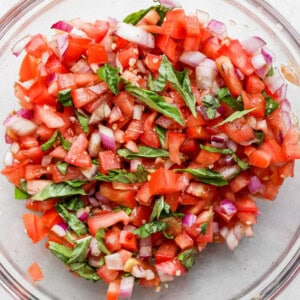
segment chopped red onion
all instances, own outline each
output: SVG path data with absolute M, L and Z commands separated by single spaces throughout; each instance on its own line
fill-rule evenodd
M 219 231 L 219 226 L 218 222 L 213 222 L 212 225 L 213 233 L 218 233 Z
M 123 270 L 123 262 L 121 254 L 118 252 L 116 253 L 115 253 L 108 255 L 105 256 L 105 263 L 108 269 L 111 270 Z
M 164 163 L 164 168 L 166 169 L 170 169 L 174 164 L 174 162 L 169 159 L 167 159 Z
M 251 37 L 247 39 L 242 41 L 241 43 L 243 47 L 246 51 L 249 54 L 253 54 L 259 51 L 262 47 L 266 45 L 266 42 L 261 38 L 257 36 L 251 36 Z
M 149 269 L 147 269 L 146 272 L 146 278 L 145 276 L 146 280 L 151 280 L 155 278 L 155 275 L 153 271 Z
M 219 171 L 226 180 L 230 179 L 233 176 L 239 172 L 240 170 L 239 166 L 236 164 L 231 166 L 222 167 Z
M 280 107 L 282 111 L 289 112 L 290 114 L 291 110 L 291 106 L 290 102 L 286 99 L 284 99 L 280 101 Z
M 93 178 L 96 174 L 98 169 L 97 165 L 91 164 L 93 165 L 89 168 L 81 168 L 80 170 L 83 175 L 89 180 L 92 180 Z
M 194 214 L 190 213 L 186 213 L 182 220 L 183 227 L 190 227 L 196 222 L 197 216 Z
M 263 188 L 263 184 L 262 184 L 257 176 L 251 176 L 250 179 L 250 181 L 248 185 L 248 188 L 251 194 L 254 194 L 259 191 Z
M 28 120 L 32 120 L 32 119 L 34 115 L 34 111 L 32 109 L 28 109 L 23 108 L 19 109 L 16 113 L 17 115 L 22 117 L 23 118 Z
M 62 237 L 66 236 L 66 234 L 68 226 L 66 223 L 62 222 L 57 224 L 56 224 L 51 227 L 51 231 L 53 232 L 60 237 Z
M 134 284 L 134 277 L 132 276 L 128 276 L 130 277 L 122 277 L 120 284 L 120 292 L 119 294 L 120 298 L 130 298 L 132 295 Z
M 13 142 L 10 147 L 10 152 L 13 152 L 11 153 L 16 154 L 20 149 L 20 145 L 18 143 L 14 142 Z
M 144 47 L 150 48 L 154 48 L 155 46 L 155 41 L 154 36 L 143 29 L 139 27 L 133 26 L 135 25 L 125 23 L 123 22 L 119 22 L 117 26 L 116 33 L 118 36 L 124 39 L 137 44 Z
M 142 258 L 148 258 L 152 256 L 152 243 L 151 236 L 148 237 L 140 239 L 139 256 Z
M 60 34 L 56 36 L 57 48 L 58 55 L 61 59 L 62 58 L 69 45 L 68 36 L 68 34 Z
M 65 21 L 61 20 L 55 23 L 51 26 L 51 29 L 55 29 L 63 31 L 68 32 L 68 33 L 72 31 L 73 27 L 74 26 Z
M 133 225 L 125 225 L 123 228 L 124 231 L 133 232 L 137 229 L 137 227 Z
M 93 73 L 93 72 L 90 66 L 86 60 L 82 59 L 79 59 L 75 64 L 74 63 L 70 69 L 72 72 L 73 73 L 84 74 L 88 74 Z
M 225 159 L 225 164 L 228 166 L 230 166 L 234 164 L 235 162 L 232 156 L 233 155 L 226 155 L 224 161 Z
M 237 148 L 237 144 L 233 141 L 229 139 L 228 140 L 226 144 L 226 146 L 230 149 L 234 151 L 232 152 L 236 152 Z
M 30 41 L 32 37 L 31 35 L 26 35 L 26 36 L 17 41 L 14 45 L 11 50 L 12 54 L 16 56 L 17 57 L 19 56 L 26 46 Z
M 233 202 L 227 199 L 224 199 L 220 201 L 220 205 L 219 206 L 222 210 L 227 216 L 231 216 L 235 214 L 237 212 L 237 208 L 235 206 Z
M 209 14 L 207 12 L 197 9 L 196 12 L 196 16 L 197 16 L 199 21 L 202 25 L 206 27 L 209 21 Z
M 136 153 L 140 152 L 139 151 L 137 144 L 133 141 L 132 140 L 128 141 L 125 145 L 125 149 L 126 148 L 131 151 Z
M 89 154 L 93 157 L 98 157 L 99 152 L 100 150 L 101 142 L 100 133 L 98 132 L 93 132 L 90 137 L 89 141 L 88 150 Z
M 111 110 L 109 106 L 106 101 L 102 101 L 99 106 L 94 110 L 90 118 L 89 123 L 90 124 L 96 124 L 108 118 L 111 112 Z
M 144 106 L 139 104 L 135 104 L 137 105 L 134 105 L 133 110 L 133 119 L 136 120 L 141 120 L 144 109 Z
M 173 8 L 177 8 L 181 7 L 181 5 L 178 1 L 174 0 L 159 0 L 159 3 L 163 6 Z
M 81 221 L 85 221 L 88 217 L 89 216 L 89 212 L 87 208 L 79 208 L 76 212 L 76 214 L 77 218 Z
M 238 246 L 239 242 L 239 241 L 235 235 L 233 231 L 233 229 L 230 229 L 226 237 L 226 241 L 228 248 L 232 251 L 234 251 L 237 246 Z
M 107 205 L 111 204 L 110 200 L 109 200 L 100 194 L 100 192 L 96 192 L 95 194 L 95 198 L 99 201 L 104 204 L 108 204 Z
M 221 39 L 224 39 L 227 35 L 227 30 L 225 24 L 217 20 L 213 19 L 211 19 L 207 26 L 210 31 L 217 37 Z
M 226 239 L 227 236 L 229 232 L 229 230 L 227 226 L 225 226 L 221 228 L 220 233 L 223 238 Z
M 106 83 L 103 81 L 99 83 L 94 85 L 89 86 L 88 89 L 93 92 L 99 96 L 104 94 L 108 91 L 108 87 Z
M 174 276 L 164 273 L 159 270 L 157 270 L 157 272 L 159 276 L 161 282 L 169 282 L 174 280 Z
M 5 134 L 5 143 L 8 144 L 13 144 L 14 142 L 14 140 L 7 134 Z
M 274 73 L 272 76 L 268 76 L 264 78 L 264 81 L 267 86 L 272 94 L 273 93 L 274 93 L 279 89 L 285 84 L 285 82 L 280 73 L 278 69 L 276 68 L 274 68 Z
M 34 133 L 38 127 L 35 123 L 29 120 L 15 114 L 16 115 L 9 116 L 3 123 L 3 125 L 7 128 L 13 130 L 19 137 L 30 135 Z
M 272 51 L 265 47 L 264 46 L 261 50 L 261 52 L 265 59 L 268 64 L 272 64 L 275 59 L 275 55 Z
M 131 273 L 132 275 L 137 278 L 145 278 L 146 276 L 146 270 L 144 269 L 139 265 L 134 265 L 131 271 Z
M 245 76 L 243 72 L 238 68 L 235 68 L 235 73 L 237 76 L 239 80 L 244 80 Z
M 272 67 L 272 65 L 270 64 L 266 64 L 266 65 L 259 69 L 256 69 L 255 72 L 260 78 L 264 79 Z
M 99 125 L 99 130 L 102 143 L 102 144 L 106 149 L 115 151 L 116 149 L 115 137 L 113 131 L 109 128 L 103 125 Z
M 199 51 L 183 51 L 180 57 L 179 56 L 179 61 L 181 61 L 183 63 L 193 67 L 197 67 L 204 58 L 205 60 L 206 56 L 204 54 Z
M 208 89 L 212 87 L 214 82 L 216 79 L 218 73 L 216 64 L 213 60 L 206 58 L 199 63 L 199 64 L 196 68 L 196 79 L 198 88 L 204 89 Z
M 89 196 L 88 199 L 89 202 L 93 208 L 101 206 L 100 205 L 99 201 L 95 198 L 95 197 Z
M 276 92 L 279 100 L 283 100 L 286 99 L 287 88 L 287 84 L 285 82 Z
M 213 147 L 218 148 L 225 148 L 225 144 L 227 140 L 228 142 L 228 136 L 226 134 L 220 133 L 222 134 L 219 134 L 211 136 L 211 143 Z
M 8 150 L 5 154 L 3 162 L 4 166 L 9 166 L 13 165 L 14 159 L 13 154 L 9 151 Z
M 208 121 L 209 119 L 206 113 L 205 108 L 203 105 L 198 105 L 200 106 L 196 106 L 196 110 L 201 116 L 204 120 Z
M 100 256 L 101 252 L 99 248 L 99 245 L 97 239 L 94 237 L 92 237 L 89 247 L 90 254 L 93 256 Z
M 266 65 L 267 62 L 266 61 L 264 57 L 261 53 L 259 53 L 251 57 L 251 59 L 250 59 L 252 64 L 255 69 L 259 69 Z
M 291 120 L 290 113 L 285 111 L 282 111 L 283 121 L 285 126 L 285 130 L 284 134 L 290 129 L 292 124 Z
M 136 171 L 138 166 L 141 165 L 142 165 L 142 159 L 134 159 L 130 161 L 130 170 L 131 172 L 135 172 Z

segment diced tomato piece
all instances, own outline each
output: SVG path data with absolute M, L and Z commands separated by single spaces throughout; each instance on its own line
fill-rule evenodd
M 260 93 L 265 89 L 265 85 L 263 81 L 256 75 L 254 74 L 249 75 L 251 76 L 246 77 L 246 91 L 250 94 L 255 94 Z
M 55 110 L 51 107 L 43 105 L 36 105 L 35 108 L 35 118 L 46 125 L 47 127 L 52 128 L 59 128 L 64 126 L 65 125 L 64 121 Z
M 196 159 L 197 162 L 205 167 L 209 166 L 209 165 L 213 164 L 219 160 L 221 156 L 221 154 L 219 153 L 210 152 L 203 149 L 199 152 L 199 153 Z
M 41 58 L 42 55 L 50 49 L 45 38 L 40 34 L 33 35 L 30 41 L 25 47 L 26 52 L 30 55 L 36 58 Z
M 162 262 L 155 265 L 156 269 L 158 273 L 166 274 L 174 276 L 182 276 L 186 273 L 186 269 L 185 268 L 178 259 L 175 258 L 175 259 L 167 261 Z
M 194 205 L 200 202 L 198 201 L 201 201 L 201 199 L 199 199 L 199 197 L 191 195 L 192 194 L 183 193 L 180 198 L 181 202 L 180 200 L 181 205 Z
M 25 179 L 28 180 L 37 179 L 41 177 L 41 176 L 50 172 L 50 170 L 47 170 L 47 167 L 44 167 L 38 164 L 29 164 L 25 166 Z
M 153 278 L 155 279 L 148 280 L 145 278 L 141 278 L 139 282 L 139 284 L 147 287 L 154 287 L 159 286 L 160 280 L 158 276 L 157 276 L 155 277 Z
M 19 72 L 19 77 L 21 82 L 23 82 L 36 78 L 38 74 L 37 69 L 38 64 L 36 59 L 33 56 L 26 54 L 22 61 Z
M 108 56 L 106 50 L 104 46 L 99 44 L 90 44 L 87 50 L 88 62 L 90 64 L 96 63 L 99 64 L 103 64 L 108 62 Z
M 117 270 L 112 270 L 108 269 L 106 265 L 104 263 L 104 265 L 99 268 L 98 267 L 97 273 L 102 280 L 108 284 L 109 284 L 115 280 L 119 275 L 119 271 Z M 118 299 L 117 297 L 116 299 Z
M 179 165 L 181 164 L 180 152 L 180 148 L 186 138 L 186 134 L 170 131 L 172 132 L 168 132 L 168 142 L 169 146 L 170 160 L 175 163 Z
M 240 197 L 236 199 L 235 203 L 234 203 L 236 207 L 239 212 L 247 212 L 256 213 L 258 212 L 258 208 L 256 205 L 255 201 L 250 197 L 244 196 L 245 197 Z
M 180 192 L 176 192 L 174 193 L 166 194 L 165 198 L 165 202 L 170 206 L 171 211 L 176 211 L 177 208 L 179 204 L 180 194 Z
M 250 181 L 250 176 L 247 172 L 243 172 L 239 174 L 234 178 L 230 181 L 230 186 L 233 192 L 235 193 L 241 190 L 247 186 L 249 186 L 248 185 Z
M 144 125 L 142 120 L 132 120 L 129 124 L 124 134 L 124 141 L 127 142 L 132 140 L 133 141 L 137 140 L 143 132 L 144 130 Z
M 21 185 L 21 180 L 25 178 L 25 165 L 21 164 L 22 163 L 18 163 L 10 166 L 6 166 L 2 169 L 1 173 L 5 176 L 6 176 L 8 180 L 16 186 L 20 187 Z
M 143 205 L 139 205 L 132 210 L 130 217 L 131 223 L 136 226 L 139 227 L 149 222 L 149 219 L 152 212 L 152 209 L 149 207 Z M 139 191 L 137 194 L 137 199 L 138 197 Z
M 206 199 L 208 199 L 212 197 L 215 189 L 211 186 L 207 184 L 198 182 L 191 182 L 187 188 L 185 192 L 194 196 Z
M 192 159 L 194 159 L 196 157 L 200 150 L 199 144 L 196 140 L 192 139 L 186 139 L 182 145 L 181 144 L 180 150 L 183 154 L 187 155 Z
M 219 55 L 219 51 L 221 47 L 219 39 L 216 37 L 211 37 L 205 41 L 201 48 L 202 52 L 209 58 L 212 59 L 216 59 Z
M 48 228 L 50 228 L 56 224 L 63 222 L 63 220 L 61 216 L 58 213 L 53 204 L 53 207 L 52 208 L 45 211 L 41 217 L 43 224 Z M 54 203 L 58 202 L 56 200 L 52 200 Z M 51 201 L 51 200 L 47 200 L 47 201 Z
M 123 248 L 131 251 L 136 252 L 138 248 L 137 245 L 137 240 L 135 234 L 132 232 L 127 231 L 123 230 L 120 233 L 120 237 L 119 241 L 122 247 Z
M 258 149 L 263 150 L 271 154 L 272 154 L 272 158 L 271 163 L 281 163 L 286 161 L 286 156 L 281 147 L 275 139 L 271 137 L 267 137 L 264 141 L 259 147 Z
M 44 279 L 44 276 L 42 271 L 37 262 L 34 262 L 27 270 L 30 276 L 33 281 L 40 281 Z
M 127 118 L 131 119 L 133 114 L 134 101 L 134 97 L 126 92 L 124 90 L 117 95 L 113 97 L 112 102 L 119 107 L 122 112 L 123 115 L 129 117 Z
M 242 98 L 244 106 L 244 110 L 245 108 L 246 110 L 256 108 L 248 114 L 251 115 L 252 115 L 256 117 L 262 117 L 265 115 L 266 103 L 265 98 L 261 93 L 251 94 L 247 94 L 246 92 L 242 91 Z
M 42 219 L 38 216 L 34 214 L 26 213 L 28 214 L 23 214 L 23 220 L 27 235 L 31 239 L 33 243 L 36 243 L 45 238 L 48 234 L 48 230 L 44 225 Z
M 99 162 L 100 172 L 104 174 L 107 174 L 109 170 L 121 169 L 120 168 L 120 164 L 115 153 L 113 151 L 109 150 L 105 151 L 100 151 L 99 154 L 98 158 Z
M 36 132 L 36 134 L 40 139 L 42 141 L 47 141 L 53 134 L 55 130 L 55 128 L 50 128 L 43 124 L 41 124 L 38 128 Z
M 194 243 L 193 239 L 183 230 L 182 232 L 175 237 L 175 241 L 178 246 L 183 250 L 193 247 Z
M 185 16 L 185 24 L 184 22 L 186 34 L 189 37 L 197 37 L 201 34 L 200 27 L 200 23 L 198 17 L 195 15 L 191 15 L 189 16 Z
M 113 227 L 115 228 L 106 231 L 105 236 L 105 243 L 109 251 L 113 252 L 117 251 L 121 249 L 120 238 L 120 229 L 117 228 L 117 227 Z
M 262 150 L 256 150 L 250 154 L 248 158 L 248 162 L 251 166 L 255 166 L 261 168 L 268 168 L 272 160 L 272 154 L 266 151 Z
M 166 35 L 158 35 L 156 38 L 156 47 L 157 47 L 173 62 L 177 62 L 179 58 L 179 52 L 177 44 L 170 36 Z
M 250 226 L 248 225 L 253 225 L 257 222 L 255 214 L 250 212 L 238 212 L 237 214 L 237 218 L 244 224 Z
M 197 242 L 198 244 L 209 243 L 213 242 L 213 220 L 209 220 L 211 221 L 208 221 L 205 231 L 206 232 L 200 232 L 199 236 L 197 238 Z M 205 224 L 202 224 L 201 228 L 203 228 L 202 226 Z
M 84 88 L 79 88 L 71 91 L 73 102 L 76 108 L 80 108 L 93 101 L 97 99 L 98 95 L 90 89 L 87 87 L 82 87 Z
M 49 156 L 62 160 L 64 160 L 67 155 L 67 151 L 61 146 L 59 146 L 54 149 L 54 150 L 49 153 Z
M 147 145 L 148 146 L 155 148 L 159 148 L 160 147 L 160 143 L 159 138 L 157 133 L 154 129 L 154 125 L 155 119 L 157 115 L 157 112 L 154 112 L 149 115 L 146 118 L 144 122 L 144 129 L 142 134 L 140 137 L 140 141 Z
M 53 107 L 56 103 L 56 98 L 49 94 L 47 85 L 40 81 L 35 81 L 31 86 L 28 91 L 28 98 L 29 96 L 31 102 L 35 104 L 41 104 L 39 105 L 46 104 L 52 106 L 53 104 Z
M 32 147 L 36 147 L 39 146 L 39 143 L 36 137 L 30 136 L 24 136 L 20 138 L 20 144 L 21 148 L 25 148 L 28 149 Z
M 169 36 L 174 39 L 183 39 L 185 36 L 185 30 L 183 24 L 181 20 L 175 20 L 173 21 L 166 21 L 162 23 L 161 29 L 163 33 L 164 34 Z M 160 33 L 159 31 L 158 33 Z
M 29 198 L 26 202 L 26 205 L 25 205 L 27 209 L 38 212 L 45 212 L 52 209 L 55 205 L 57 202 L 57 200 L 56 199 L 52 199 L 41 201 L 34 201 L 30 199 Z
M 92 39 L 94 39 L 96 43 L 97 43 L 101 42 L 108 32 L 110 26 L 109 22 L 101 20 L 96 20 L 95 23 L 85 22 L 79 19 L 75 19 L 77 20 L 74 20 L 75 26 L 81 30 L 86 33 L 86 35 Z
M 183 49 L 186 51 L 198 51 L 200 47 L 201 37 L 201 35 L 196 36 L 198 37 L 192 37 L 186 36 L 183 41 Z
M 119 299 L 120 289 L 120 281 L 118 280 L 113 280 L 115 281 L 111 281 L 109 284 L 106 296 L 106 300 L 117 300 Z
M 152 73 L 154 73 L 158 72 L 159 67 L 161 62 L 162 57 L 160 55 L 156 55 L 149 53 L 148 53 L 144 60 L 144 61 L 146 65 Z
M 32 163 L 39 164 L 40 164 L 42 159 L 44 155 L 44 152 L 42 151 L 40 146 L 36 147 L 33 147 L 29 149 L 27 149 L 21 150 L 14 155 L 15 159 L 16 159 L 21 162 L 23 162 L 29 159 Z
M 127 190 L 129 191 L 123 190 L 119 190 L 113 189 L 111 183 L 105 183 L 103 182 L 100 186 L 99 190 L 101 195 L 106 198 L 118 204 L 126 207 L 133 208 L 136 206 L 136 199 L 135 201 L 136 192 L 133 190 Z
M 152 196 L 150 189 L 150 187 L 149 182 L 146 182 L 138 191 L 136 196 L 138 200 L 138 202 L 142 205 L 149 206 L 151 204 Z
M 264 184 L 264 188 L 263 192 L 260 193 L 263 198 L 269 200 L 274 200 L 277 196 L 279 191 L 280 185 L 274 184 L 271 182 L 267 182 L 265 183 Z
M 187 128 L 186 133 L 187 133 L 187 137 L 191 139 L 195 139 L 208 140 L 210 137 L 210 135 L 206 129 L 205 126 L 193 126 L 195 127 L 191 127 Z
M 169 261 L 175 258 L 178 252 L 178 247 L 174 240 L 165 240 L 159 247 L 155 254 L 155 260 L 157 264 L 162 262 Z
M 132 62 L 136 63 L 138 59 L 139 55 L 139 51 L 136 45 L 130 44 L 129 44 L 124 48 L 120 49 L 117 53 L 117 58 L 121 65 L 125 68 L 129 67 Z
M 69 180 L 82 180 L 86 179 L 84 175 L 81 172 L 79 168 L 72 166 L 68 166 L 67 169 L 66 174 L 62 174 L 57 168 L 55 165 L 52 165 L 51 168 L 52 174 L 52 178 L 55 183 L 61 182 Z
M 300 135 L 297 128 L 292 126 L 284 137 L 282 145 L 282 149 L 286 156 L 288 160 L 292 160 L 299 159 L 300 157 L 300 145 L 298 144 L 299 142 Z
M 104 211 L 105 213 L 98 215 L 90 216 L 88 219 L 88 224 L 89 230 L 93 236 L 95 235 L 98 229 L 102 228 L 106 228 L 111 226 L 119 222 L 123 222 L 126 226 L 128 224 L 129 220 L 129 216 L 122 210 L 121 210 L 117 212 L 108 211 Z

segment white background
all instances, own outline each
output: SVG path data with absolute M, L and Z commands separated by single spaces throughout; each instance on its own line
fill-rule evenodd
M 299 13 L 300 9 L 300 1 L 290 0 L 265 0 L 268 2 L 282 14 L 290 23 L 300 34 L 300 17 Z M 294 280 L 276 299 L 281 300 L 293 300 L 300 299 L 300 276 L 298 275 Z M 20 1 L 16 0 L 0 0 L 0 17 L 15 4 Z M 0 299 L 3 300 L 11 300 L 11 299 L 2 288 L 0 285 Z M 240 0 L 245 1 L 247 0 Z

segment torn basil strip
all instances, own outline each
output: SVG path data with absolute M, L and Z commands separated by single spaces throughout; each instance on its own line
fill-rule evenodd
M 159 149 L 146 146 L 138 146 L 138 152 L 134 152 L 124 148 L 125 149 L 121 149 L 117 150 L 118 155 L 129 160 L 135 159 L 138 158 L 150 158 L 165 157 L 169 157 L 169 152 L 163 149 Z
M 148 223 L 141 226 L 133 232 L 136 234 L 140 236 L 140 238 L 145 238 L 149 236 L 154 233 L 159 232 L 163 232 L 168 226 L 168 224 L 164 222 L 160 221 L 155 221 Z
M 114 94 L 118 94 L 119 92 L 119 81 L 120 83 L 119 69 L 112 66 L 108 64 L 106 64 L 97 70 L 97 72 L 98 76 L 107 84 L 109 88 Z

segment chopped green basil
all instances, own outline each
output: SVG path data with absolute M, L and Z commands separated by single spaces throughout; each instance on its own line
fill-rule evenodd
M 200 226 L 201 230 L 201 234 L 205 235 L 207 230 L 208 224 L 208 222 L 206 222 Z
M 265 135 L 263 131 L 259 130 L 254 130 L 254 134 L 258 141 L 256 144 L 259 145 L 264 141 Z
M 72 100 L 71 91 L 70 87 L 69 89 L 62 90 L 58 92 L 58 100 L 64 107 L 71 106 L 73 105 Z
M 106 64 L 97 70 L 97 72 L 98 76 L 104 81 L 105 81 L 108 86 L 110 89 L 114 94 L 118 94 L 119 92 L 119 81 L 120 83 L 119 69 L 112 66 L 108 64 Z
M 242 117 L 247 114 L 256 109 L 256 108 L 257 107 L 246 110 L 240 111 L 236 111 L 227 118 L 216 125 L 215 126 L 217 127 L 225 124 L 226 123 L 231 122 Z
M 81 208 L 84 208 L 84 204 L 82 200 L 79 198 L 76 197 L 62 202 L 61 201 L 61 205 L 63 205 L 67 210 L 76 211 Z
M 99 174 L 95 175 L 94 180 L 104 181 L 111 182 L 119 182 L 129 184 L 139 182 L 143 182 L 147 181 L 147 177 L 148 173 L 145 168 L 141 165 L 140 164 L 135 172 L 127 172 L 124 170 L 109 170 L 108 174 Z
M 130 215 L 132 211 L 132 209 L 128 207 L 123 206 L 119 206 L 112 211 L 117 212 L 122 210 L 128 215 Z
M 50 249 L 52 253 L 64 262 L 66 263 L 72 255 L 72 249 L 65 246 L 57 243 L 55 242 L 49 241 L 49 251 Z
M 150 217 L 150 222 L 154 221 L 155 219 L 159 219 L 163 211 L 164 212 L 169 215 L 170 211 L 170 207 L 166 202 L 165 204 L 164 198 L 162 195 L 160 198 L 156 200 L 153 208 L 152 213 Z
M 46 151 L 50 149 L 54 144 L 56 141 L 59 134 L 59 132 L 57 129 L 48 140 L 49 141 L 47 141 L 41 145 L 41 147 L 42 151 Z
M 267 94 L 266 92 L 263 92 L 263 94 L 266 100 L 266 103 L 265 116 L 268 116 L 279 107 L 279 103 L 277 102 L 272 98 L 268 95 Z
M 71 146 L 71 143 L 62 136 L 60 132 L 59 135 L 60 136 L 58 136 L 62 147 L 63 147 L 64 150 L 69 151 Z
M 90 243 L 92 239 L 92 236 L 89 236 L 76 240 L 76 245 L 72 252 L 72 254 L 70 258 L 68 259 L 67 264 L 74 263 L 82 262 L 85 260 Z
M 105 239 L 105 232 L 104 228 L 101 228 L 97 230 L 95 237 L 98 243 L 98 247 L 100 251 L 107 255 L 111 253 L 110 252 L 107 248 L 105 244 L 104 237 Z
M 220 107 L 220 103 L 219 103 L 218 99 L 210 95 L 206 95 L 206 96 L 202 98 L 202 102 L 207 116 L 209 119 L 213 119 L 216 117 L 217 109 L 218 108 Z
M 179 172 L 185 172 L 189 173 L 199 180 L 200 181 L 209 184 L 217 186 L 223 186 L 228 184 L 227 180 L 225 179 L 221 173 L 205 168 L 201 168 L 193 169 L 188 168 L 184 169 L 175 169 L 172 171 Z
M 69 266 L 70 270 L 74 272 L 80 276 L 88 280 L 96 281 L 100 280 L 100 278 L 97 273 L 95 269 L 86 263 L 85 262 L 81 262 L 79 263 L 73 263 L 69 264 Z
M 66 180 L 65 183 L 72 187 L 81 187 L 85 182 L 86 181 L 80 180 Z
M 159 92 L 163 91 L 166 85 L 166 79 L 164 77 L 160 76 L 159 75 L 157 79 L 153 79 L 151 73 L 148 78 L 147 84 L 149 89 L 154 92 Z
M 178 123 L 184 126 L 184 122 L 178 109 L 165 101 L 163 97 L 154 92 L 150 90 L 142 89 L 129 83 L 125 83 L 125 90 L 130 94 L 140 100 L 140 101 L 144 103 L 154 110 L 155 110 L 172 119 Z
M 56 206 L 55 206 L 58 213 L 68 224 L 70 228 L 74 231 L 77 236 L 81 236 L 87 233 L 87 230 L 85 224 L 80 221 L 76 216 L 75 214 L 69 212 L 63 205 L 64 204 L 56 204 Z
M 274 69 L 272 65 L 270 69 L 267 73 L 266 76 L 266 77 L 270 77 L 274 75 Z
M 70 184 L 63 182 L 59 183 L 55 183 L 47 185 L 44 189 L 37 193 L 32 197 L 32 200 L 36 200 L 41 201 L 51 198 L 63 197 L 75 195 L 84 195 L 86 194 L 82 188 L 80 187 L 72 187 Z
M 15 186 L 14 194 L 14 198 L 17 200 L 24 200 L 29 198 L 29 194 L 24 190 L 19 188 L 20 187 Z
M 189 108 L 194 117 L 196 117 L 196 111 L 195 106 L 196 100 L 195 96 L 192 91 L 189 77 L 188 72 L 188 70 L 184 70 L 183 72 L 179 72 L 175 70 L 172 64 L 164 54 L 158 71 L 160 76 L 171 83 L 174 88 L 175 89 L 176 89 L 184 100 L 186 104 Z
M 228 88 L 222 88 L 218 90 L 217 96 L 220 101 L 222 101 L 232 108 L 233 110 L 238 111 L 242 111 L 244 108 L 243 103 L 241 99 L 241 97 L 235 98 L 232 96 Z
M 195 263 L 195 253 L 196 253 L 194 248 L 193 248 L 186 250 L 178 255 L 178 260 L 188 269 L 190 269 Z
M 135 159 L 138 158 L 150 158 L 165 157 L 169 157 L 169 152 L 163 149 L 158 149 L 146 146 L 138 146 L 138 152 L 133 152 L 127 149 L 121 149 L 117 150 L 118 155 L 129 160 Z
M 82 129 L 85 133 L 89 133 L 89 117 L 88 117 L 80 112 L 78 110 L 74 109 L 76 115 Z
M 62 175 L 66 175 L 69 164 L 65 162 L 61 161 L 57 161 L 55 164 L 56 168 L 59 170 Z
M 140 238 L 145 238 L 156 232 L 161 232 L 165 230 L 168 226 L 168 224 L 164 222 L 160 221 L 155 221 L 143 225 L 134 231 L 134 234 L 136 234 L 140 236 Z
M 164 147 L 165 143 L 166 135 L 166 129 L 165 129 L 162 127 L 158 125 L 155 125 L 155 130 L 158 136 L 161 146 L 162 147 Z

